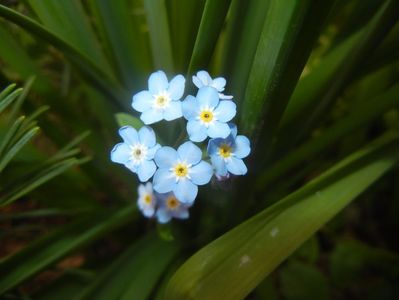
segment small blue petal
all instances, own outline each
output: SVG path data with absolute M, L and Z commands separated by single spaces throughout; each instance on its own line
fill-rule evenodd
M 152 94 L 148 91 L 141 91 L 133 96 L 132 106 L 136 111 L 143 112 L 151 108 L 153 101 L 154 100 Z
M 197 71 L 197 76 L 202 83 L 203 85 L 207 86 L 211 84 L 212 83 L 212 79 L 209 74 L 208 72 L 202 70 L 198 72 Z
M 237 126 L 233 123 L 228 123 L 229 127 L 230 127 L 231 133 L 230 133 L 234 139 L 235 139 L 235 138 L 237 135 Z
M 129 160 L 124 164 L 125 166 L 126 167 L 134 173 L 137 173 L 138 167 L 139 165 L 134 163 L 132 160 Z
M 119 129 L 119 134 L 122 138 L 125 143 L 132 146 L 138 143 L 138 135 L 137 130 L 130 126 L 125 126 Z
M 159 208 L 157 211 L 156 215 L 158 220 L 158 222 L 163 224 L 168 223 L 171 219 L 172 217 L 166 208 Z
M 223 91 L 226 84 L 226 80 L 222 77 L 217 77 L 219 78 L 215 78 L 212 82 L 212 86 L 218 90 L 220 92 L 222 92 Z
M 250 151 L 251 151 L 250 146 L 250 142 L 248 138 L 242 135 L 240 135 L 236 137 L 235 143 L 235 147 L 234 154 L 239 158 L 243 158 L 249 155 Z
M 210 139 L 208 143 L 207 150 L 209 156 L 213 156 L 212 155 L 217 153 L 218 147 L 218 146 L 223 140 L 219 138 L 215 139 Z
M 224 101 L 220 101 L 219 104 L 214 111 L 215 115 L 220 122 L 227 122 L 231 120 L 236 114 L 236 105 L 234 102 L 230 101 L 222 100 Z
M 196 164 L 201 160 L 202 154 L 201 149 L 192 143 L 193 142 L 188 141 L 181 145 L 177 150 L 180 159 L 185 162 L 189 164 L 195 165 Z
M 163 119 L 163 112 L 159 110 L 153 109 L 149 109 L 141 114 L 140 119 L 147 125 L 157 122 Z
M 172 212 L 172 214 L 174 218 L 183 219 L 188 219 L 189 217 L 189 213 L 187 208 L 186 207 L 182 207 L 177 210 L 178 211 Z
M 197 142 L 201 142 L 205 140 L 207 136 L 207 129 L 197 120 L 189 120 L 186 126 L 187 132 L 191 141 Z
M 158 144 L 157 144 L 153 147 L 148 149 L 146 160 L 147 159 L 149 160 L 154 159 L 156 152 L 162 147 Z
M 153 182 L 153 189 L 159 193 L 166 193 L 172 191 L 176 186 L 176 182 L 175 178 L 171 172 L 167 169 L 163 168 L 157 170 L 154 175 Z
M 235 157 L 231 157 L 226 163 L 227 168 L 229 172 L 235 175 L 245 175 L 247 172 L 247 168 L 243 161 L 240 159 Z
M 216 121 L 208 127 L 207 132 L 210 138 L 226 138 L 230 133 L 230 127 L 225 123 L 223 123 Z
M 168 91 L 171 98 L 171 99 L 176 100 L 180 100 L 183 95 L 185 87 L 185 78 L 181 75 L 177 75 L 170 81 Z
M 189 180 L 185 179 L 187 180 L 180 180 L 174 188 L 173 191 L 177 199 L 181 202 L 186 204 L 190 204 L 193 203 L 197 195 L 198 191 L 198 187 Z
M 139 179 L 141 182 L 145 182 L 149 180 L 154 174 L 156 170 L 156 166 L 154 162 L 151 160 L 149 161 L 145 160 L 147 161 L 143 161 L 138 167 L 137 172 Z
M 178 159 L 178 155 L 176 150 L 171 147 L 165 146 L 156 151 L 155 158 L 154 158 L 157 165 L 161 168 L 166 168 L 168 169 L 172 167 Z
M 120 143 L 116 145 L 115 145 L 111 152 L 111 161 L 122 164 L 126 164 L 129 159 L 131 155 L 131 150 L 129 146 L 125 143 Z
M 152 147 L 155 146 L 156 142 L 156 140 L 155 133 L 151 127 L 147 126 L 143 126 L 138 132 L 140 142 L 148 147 Z
M 168 121 L 174 120 L 178 118 L 182 117 L 182 102 L 180 101 L 171 101 L 168 107 L 165 109 L 164 114 L 164 119 Z
M 155 95 L 163 91 L 167 90 L 169 84 L 166 76 L 164 72 L 162 71 L 158 71 L 151 74 L 148 81 L 149 90 L 151 94 Z
M 197 98 L 200 104 L 200 106 L 207 106 L 211 108 L 215 107 L 218 105 L 219 101 L 219 96 L 217 91 L 215 88 L 207 86 L 203 86 L 205 87 L 200 88 L 197 94 Z
M 204 85 L 200 79 L 196 76 L 192 76 L 192 80 L 194 84 L 197 88 L 200 88 L 204 86 Z
M 198 102 L 195 97 L 194 97 L 190 95 L 185 98 L 185 99 L 182 103 L 182 110 L 184 118 L 188 120 L 195 119 L 199 114 L 199 109 Z
M 207 184 L 210 180 L 213 174 L 213 170 L 210 164 L 206 162 L 202 161 L 201 162 L 191 168 L 189 174 L 193 183 L 198 185 L 202 185 Z
M 216 175 L 221 176 L 226 176 L 228 173 L 225 161 L 218 155 L 212 155 L 211 158 L 212 165 L 214 166 Z

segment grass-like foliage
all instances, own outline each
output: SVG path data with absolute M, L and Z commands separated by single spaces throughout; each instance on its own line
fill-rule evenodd
M 394 299 L 399 297 L 399 245 L 395 234 L 398 230 L 399 201 L 397 164 L 399 157 L 399 6 L 398 0 L 252 0 L 136 0 L 130 1 L 84 0 L 2 1 L 0 11 L 0 299 L 105 299 L 163 299 L 168 300 L 191 299 Z M 153 192 L 158 204 L 144 210 L 146 191 Z M 182 201 L 185 210 L 173 213 L 167 210 Z M 158 112 L 166 102 L 173 103 L 175 110 Z M 128 149 L 136 151 L 137 165 L 132 164 Z M 191 172 L 201 167 L 204 175 L 195 177 Z M 179 180 L 191 183 L 190 190 L 179 185 Z M 219 115 L 218 130 L 209 129 Z M 155 184 L 139 188 L 140 180 Z M 170 149 L 180 145 L 186 145 L 180 152 Z M 167 177 L 174 169 L 176 182 Z M 175 157 L 170 169 L 168 155 Z M 136 138 L 125 138 L 130 131 Z M 235 166 L 231 157 L 239 158 Z

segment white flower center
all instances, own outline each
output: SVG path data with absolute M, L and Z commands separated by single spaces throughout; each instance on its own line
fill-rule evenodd
M 190 170 L 192 165 L 185 162 L 178 162 L 171 168 L 170 169 L 170 170 L 175 177 L 177 183 L 180 180 L 187 178 L 187 179 L 191 179 L 190 174 L 189 176 Z
M 169 106 L 171 99 L 169 93 L 166 91 L 161 91 L 161 92 L 153 96 L 154 97 L 153 106 L 154 108 L 163 110 L 165 109 Z
M 199 120 L 203 126 L 208 127 L 212 124 L 217 120 L 216 115 L 214 112 L 214 108 L 212 108 L 208 106 L 204 106 L 203 108 L 202 106 L 197 117 L 197 120 Z
M 130 155 L 130 159 L 134 162 L 133 163 L 137 165 L 142 163 L 142 161 L 146 159 L 148 150 L 147 146 L 146 146 L 142 144 L 137 144 L 133 146 L 130 146 L 131 151 Z

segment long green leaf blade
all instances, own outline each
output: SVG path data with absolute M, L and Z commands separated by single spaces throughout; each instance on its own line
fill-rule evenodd
M 300 245 L 336 214 L 397 162 L 398 135 L 386 136 L 344 160 L 296 192 L 235 228 L 202 249 L 189 259 L 175 274 L 169 284 L 166 294 L 166 298 L 175 300 L 184 299 L 242 299 L 253 289 L 276 267 Z

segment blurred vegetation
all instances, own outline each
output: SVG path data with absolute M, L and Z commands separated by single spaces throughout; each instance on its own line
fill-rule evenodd
M 399 299 L 399 172 L 396 166 L 399 155 L 399 2 L 395 0 L 283 0 L 197 0 L 193 1 L 175 0 L 43 0 L 2 1 L 0 9 L 0 299 L 256 299 Z M 109 161 L 109 152 L 118 139 L 117 128 L 124 125 L 142 126 L 130 105 L 132 95 L 146 87 L 148 75 L 158 68 L 166 71 L 169 77 L 175 74 L 191 75 L 202 68 L 227 79 L 226 94 L 232 94 L 238 106 L 237 123 L 251 139 L 253 151 L 248 161 L 249 175 L 201 191 L 189 219 L 161 226 L 140 216 L 136 204 L 138 182 L 134 174 Z M 173 141 L 175 133 L 160 125 L 155 126 L 164 141 Z

